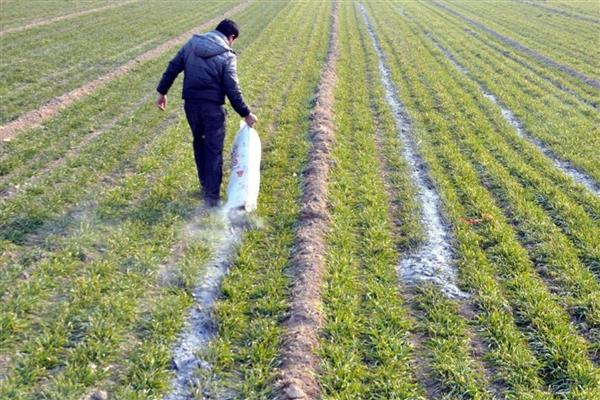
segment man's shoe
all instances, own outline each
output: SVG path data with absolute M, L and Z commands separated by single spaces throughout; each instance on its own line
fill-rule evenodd
M 217 199 L 213 198 L 205 197 L 204 200 L 206 207 L 211 208 L 215 208 L 219 206 L 220 205 L 220 201 L 217 197 Z

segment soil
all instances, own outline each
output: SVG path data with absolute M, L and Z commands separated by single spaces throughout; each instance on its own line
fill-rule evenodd
M 302 204 L 292 254 L 292 265 L 289 272 L 293 283 L 290 309 L 284 323 L 285 331 L 282 342 L 281 354 L 282 362 L 276 384 L 276 399 L 313 399 L 319 397 L 320 391 L 317 376 L 320 361 L 316 353 L 319 332 L 324 321 L 320 312 L 321 294 L 321 284 L 324 271 L 325 236 L 329 226 L 329 216 L 327 199 L 328 187 L 328 177 L 331 164 L 331 154 L 335 133 L 333 118 L 333 99 L 336 80 L 335 67 L 338 55 L 336 25 L 337 27 L 337 3 L 335 3 L 330 21 L 329 47 L 326 62 L 321 74 L 320 83 L 313 112 L 310 133 L 312 143 L 308 165 L 304 172 L 304 180 L 301 203 Z

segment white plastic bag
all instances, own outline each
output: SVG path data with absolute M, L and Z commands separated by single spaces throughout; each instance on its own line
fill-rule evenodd
M 231 174 L 228 186 L 227 193 L 228 198 L 225 207 L 226 210 L 239 209 L 244 209 L 250 211 L 257 209 L 257 200 L 259 191 L 260 179 L 261 145 L 260 139 L 256 130 L 248 126 L 243 119 L 240 123 L 240 129 L 235 138 L 231 153 Z

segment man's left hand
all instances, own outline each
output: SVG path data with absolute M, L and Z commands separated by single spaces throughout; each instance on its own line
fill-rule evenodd
M 244 118 L 247 125 L 248 125 L 251 127 L 255 126 L 254 125 L 257 121 L 257 116 L 252 113 L 249 114 L 249 115 Z

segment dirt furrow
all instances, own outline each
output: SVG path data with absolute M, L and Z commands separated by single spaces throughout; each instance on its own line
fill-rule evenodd
M 333 118 L 334 89 L 337 78 L 335 70 L 338 52 L 337 39 L 337 12 L 338 6 L 337 1 L 333 6 L 330 22 L 330 30 L 327 59 L 322 71 L 314 108 L 311 115 L 310 136 L 312 143 L 307 166 L 303 174 L 304 180 L 302 191 L 300 215 L 293 248 L 290 274 L 293 281 L 290 309 L 284 323 L 285 331 L 282 341 L 281 354 L 282 363 L 276 385 L 276 399 L 313 399 L 319 397 L 320 389 L 316 378 L 320 360 L 316 354 L 318 343 L 318 333 L 323 323 L 321 312 L 321 283 L 324 271 L 325 237 L 329 224 L 329 213 L 327 209 L 328 177 L 331 164 L 331 154 L 335 131 Z
M 568 162 L 561 159 L 541 141 L 537 139 L 524 130 L 522 123 L 516 115 L 509 109 L 500 103 L 495 95 L 488 91 L 481 83 L 471 76 L 469 70 L 458 62 L 452 53 L 438 42 L 432 35 L 428 35 L 433 44 L 439 49 L 454 66 L 455 68 L 475 82 L 479 87 L 482 94 L 486 98 L 499 108 L 504 119 L 511 125 L 518 136 L 526 140 L 537 148 L 553 163 L 555 167 L 563 172 L 577 182 L 583 185 L 591 192 L 597 196 L 600 196 L 600 183 L 588 175 L 580 171 Z
M 52 18 L 34 21 L 25 25 L 0 31 L 0 37 L 6 34 L 24 31 L 37 27 L 48 25 L 52 23 L 60 21 L 74 18 L 110 9 L 141 1 L 142 0 L 130 0 L 118 3 L 96 8 L 73 13 L 59 16 Z
M 39 126 L 45 120 L 51 117 L 61 110 L 76 101 L 83 98 L 109 82 L 117 78 L 126 74 L 141 63 L 155 59 L 187 39 L 195 33 L 218 23 L 221 19 L 226 18 L 240 11 L 249 5 L 251 1 L 245 1 L 222 14 L 217 16 L 206 22 L 182 34 L 139 56 L 110 72 L 80 87 L 51 100 L 39 108 L 26 113 L 15 120 L 8 123 L 0 128 L 0 140 L 5 141 L 9 141 L 21 132 Z
M 421 221 L 424 227 L 426 235 L 426 241 L 418 249 L 402 259 L 398 267 L 399 278 L 408 286 L 430 282 L 438 286 L 443 293 L 452 298 L 460 299 L 467 298 L 468 294 L 460 290 L 457 285 L 456 272 L 452 266 L 452 250 L 449 230 L 443 219 L 440 198 L 429 176 L 425 162 L 419 154 L 415 140 L 410 133 L 413 127 L 404 106 L 391 79 L 391 73 L 387 65 L 387 60 L 365 9 L 361 6 L 360 10 L 363 15 L 370 36 L 379 59 L 380 76 L 386 93 L 386 99 L 394 114 L 398 134 L 404 144 L 403 154 L 410 167 L 411 178 L 418 191 L 419 202 L 422 206 Z
M 545 64 L 563 72 L 578 79 L 592 87 L 600 89 L 600 81 L 586 75 L 566 65 L 560 63 L 528 47 L 523 45 L 517 41 L 509 38 L 464 15 L 437 1 L 433 1 L 432 4 L 447 11 L 451 14 L 456 16 L 462 19 L 471 25 L 485 32 L 504 43 L 528 55 Z

